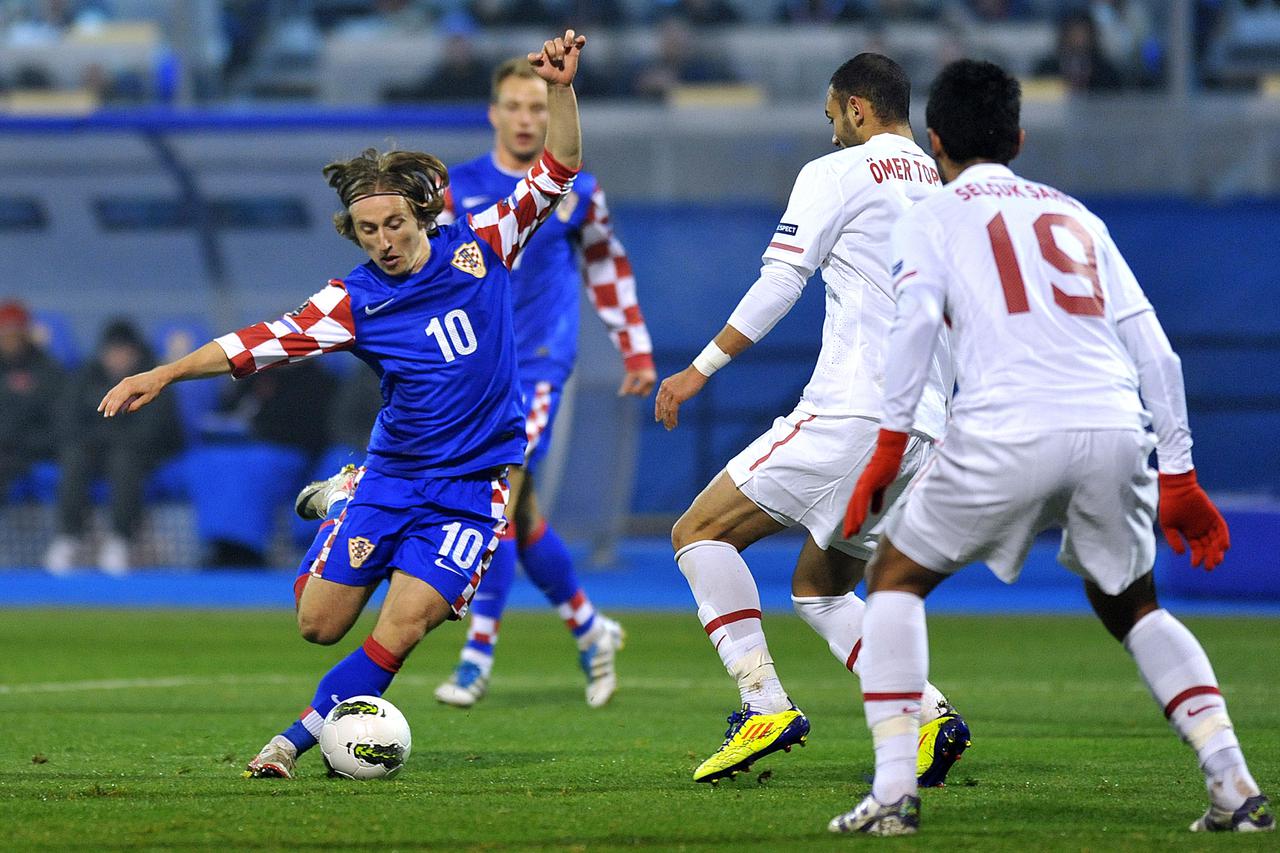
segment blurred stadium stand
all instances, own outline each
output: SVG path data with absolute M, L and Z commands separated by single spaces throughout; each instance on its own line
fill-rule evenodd
M 309 0 L 181 4 L 114 0 L 105 19 L 27 33 L 12 50 L 22 22 L 0 18 L 0 71 L 11 111 L 0 113 L 0 246 L 5 272 L 0 294 L 27 300 L 57 357 L 71 363 L 86 350 L 103 319 L 125 310 L 142 322 L 167 358 L 244 322 L 277 316 L 362 259 L 329 224 L 336 201 L 319 174 L 322 164 L 370 145 L 426 148 L 451 163 L 474 157 L 492 142 L 482 105 L 377 107 L 385 87 L 422 78 L 455 33 L 472 38 L 487 62 L 541 42 L 547 28 L 459 25 L 460 3 L 384 4 L 420 12 L 416 31 L 401 17 L 380 29 L 370 1 Z M 1017 170 L 1079 195 L 1107 220 L 1183 355 L 1202 479 L 1215 494 L 1244 496 L 1246 507 L 1280 498 L 1280 450 L 1257 438 L 1280 431 L 1280 302 L 1273 285 L 1280 243 L 1280 95 L 1279 2 L 1144 2 L 1161 88 L 1132 69 L 1122 95 L 1073 96 L 1060 81 L 1028 79 L 1024 119 L 1030 138 Z M 984 21 L 974 12 L 991 4 L 851 2 L 851 23 L 780 26 L 774 4 L 737 3 L 740 21 L 698 30 L 756 95 L 674 92 L 665 103 L 616 99 L 609 88 L 633 61 L 656 52 L 654 21 L 672 4 L 625 2 L 622 25 L 589 31 L 604 94 L 582 96 L 587 162 L 609 192 L 617 228 L 632 257 L 662 376 L 683 367 L 719 327 L 758 270 L 759 257 L 801 164 L 830 150 L 821 99 L 830 71 L 859 49 L 879 49 L 902 58 L 921 87 L 942 62 L 954 55 L 990 56 L 1027 75 L 1055 43 L 1056 3 L 1009 4 L 1027 12 L 1008 20 Z M 617 359 L 597 322 L 584 316 L 581 357 L 544 484 L 559 526 L 604 560 L 625 533 L 661 533 L 724 461 L 794 403 L 811 368 L 823 308 L 817 283 L 767 340 L 709 385 L 671 435 L 652 424 L 650 404 L 616 399 Z M 189 567 L 197 558 L 193 516 L 181 490 L 195 478 L 158 472 L 154 510 L 142 536 L 144 562 Z M 50 470 L 42 469 L 0 511 L 0 565 L 36 565 L 50 529 Z M 134 80 L 129 98 L 90 92 L 80 105 L 111 107 L 68 115 L 66 101 L 30 97 L 78 88 L 95 66 Z M 176 388 L 189 437 L 218 390 L 212 381 Z M 283 565 L 298 552 L 281 526 L 272 554 Z M 247 15 L 254 23 L 252 39 L 233 30 Z M 878 3 L 899 13 L 883 20 L 872 14 Z M 913 126 L 923 132 L 922 96 Z

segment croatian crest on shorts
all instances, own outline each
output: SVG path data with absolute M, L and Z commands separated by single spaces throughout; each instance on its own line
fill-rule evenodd
M 483 278 L 486 274 L 486 269 L 482 253 L 475 241 L 471 241 L 457 248 L 452 259 L 452 266 L 477 278 Z
M 567 223 L 578 206 L 579 198 L 576 192 L 572 191 L 561 197 L 556 208 L 555 213 L 558 219 L 562 222 Z
M 352 568 L 360 568 L 371 554 L 375 547 L 375 543 L 364 537 L 351 537 L 348 541 L 348 549 L 349 561 Z

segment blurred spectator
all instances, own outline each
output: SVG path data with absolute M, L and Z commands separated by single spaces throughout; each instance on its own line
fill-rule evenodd
M 1028 0 L 965 0 L 971 14 L 979 20 L 985 22 L 1020 20 L 1032 19 L 1036 17 L 1034 5 Z
M 1060 76 L 1070 91 L 1092 93 L 1118 90 L 1124 85 L 1120 73 L 1103 54 L 1093 19 L 1088 12 L 1076 12 L 1064 16 L 1059 23 L 1056 52 L 1036 63 L 1034 74 L 1038 76 Z
M 0 302 L 0 505 L 6 500 L 10 485 L 27 472 L 33 463 L 54 459 L 57 448 L 54 432 L 57 401 L 64 377 L 62 368 L 38 345 L 34 337 L 30 317 L 24 305 L 17 301 Z
M 1139 78 L 1149 81 L 1157 76 L 1161 69 L 1151 63 L 1160 56 L 1160 44 L 1152 31 L 1151 12 L 1141 0 L 1093 0 L 1089 7 L 1094 29 L 1098 34 L 1098 44 L 1108 61 L 1128 77 L 1130 70 L 1137 70 Z
M 538 0 L 472 0 L 468 5 L 469 14 L 475 22 L 484 27 L 507 26 L 537 26 L 555 23 L 552 12 Z
M 776 19 L 781 22 L 800 24 L 860 20 L 864 19 L 868 16 L 867 0 L 786 0 L 777 7 Z
M 431 16 L 420 0 L 373 0 L 371 13 L 345 17 L 334 27 L 345 35 L 375 36 L 381 34 L 399 34 L 423 32 L 430 28 Z M 320 15 L 317 20 L 322 29 L 331 28 L 333 23 L 326 16 Z
M 623 26 L 630 22 L 630 14 L 625 5 L 617 0 L 544 0 L 543 4 L 551 22 L 554 26 L 561 29 L 571 27 L 589 33 L 588 27 L 616 27 Z
M 339 386 L 330 422 L 330 433 L 332 442 L 358 457 L 355 461 L 359 462 L 363 457 L 375 419 L 383 404 L 380 382 L 375 373 L 361 365 L 345 376 Z
M 59 399 L 57 427 L 61 473 L 57 496 L 59 532 L 46 553 L 46 568 L 53 574 L 64 574 L 77 564 L 90 515 L 92 486 L 97 477 L 105 476 L 108 485 L 110 526 L 98 546 L 97 565 L 110 575 L 124 575 L 130 567 L 130 543 L 141 521 L 143 487 L 148 474 L 167 456 L 181 448 L 181 429 L 172 399 L 159 400 L 129 417 L 104 419 L 96 408 L 107 391 L 125 377 L 154 367 L 156 360 L 137 328 L 128 320 L 118 319 L 109 323 L 102 332 L 94 357 L 67 382 Z
M 390 102 L 447 101 L 487 101 L 490 88 L 490 62 L 479 54 L 474 43 L 475 25 L 463 16 L 451 16 L 444 25 L 447 35 L 441 61 L 429 77 L 419 82 L 407 85 L 389 86 L 383 91 L 383 100 Z
M 687 23 L 677 17 L 667 17 L 659 24 L 657 35 L 658 53 L 656 57 L 638 66 L 631 75 L 631 94 L 646 98 L 663 98 L 683 84 L 724 83 L 737 82 L 737 76 L 725 61 L 708 53 L 709 46 L 700 44 L 695 47 L 694 33 Z
M 734 4 L 725 0 L 661 0 L 656 4 L 660 18 L 673 16 L 678 17 L 691 24 L 701 26 L 736 23 L 741 19 L 741 14 Z
M 279 512 L 302 485 L 312 460 L 329 445 L 328 419 L 337 382 L 331 372 L 310 360 L 283 368 L 289 375 L 268 371 L 227 385 L 216 415 L 209 421 L 206 444 L 193 450 L 188 457 L 190 485 L 196 512 L 198 535 L 206 550 L 205 563 L 212 566 L 264 567 Z

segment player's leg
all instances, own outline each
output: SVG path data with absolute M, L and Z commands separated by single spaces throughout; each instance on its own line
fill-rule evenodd
M 827 643 L 833 655 L 850 673 L 861 674 L 858 662 L 862 641 L 862 626 L 866 605 L 853 591 L 865 572 L 866 561 L 835 546 L 824 550 L 809 536 L 802 548 L 792 580 L 792 601 L 795 610 Z M 920 731 L 917 753 L 917 776 L 920 787 L 933 787 L 943 785 L 948 772 L 972 742 L 968 725 L 938 688 L 926 680 L 921 706 Z
M 1092 581 L 1085 584 L 1089 600 L 1105 627 L 1134 658 L 1142 678 L 1176 733 L 1196 752 L 1210 798 L 1210 808 L 1190 826 L 1193 831 L 1255 831 L 1275 829 L 1274 811 L 1249 772 L 1210 661 L 1195 636 L 1178 620 L 1157 604 L 1152 573 L 1148 573 L 1117 595 L 1108 595 Z
M 349 688 L 372 682 L 376 686 L 385 670 L 373 663 L 373 659 L 389 660 L 389 656 L 382 654 L 370 636 L 360 648 L 350 654 L 327 672 L 321 679 L 311 701 L 296 721 L 268 742 L 246 767 L 246 775 L 267 778 L 291 778 L 297 757 L 317 744 L 323 718 L 336 702 L 334 695 L 363 695 L 361 691 L 346 692 Z M 311 576 L 308 569 L 311 563 L 306 561 L 295 587 L 298 625 L 302 636 L 310 642 L 328 645 L 338 642 L 355 622 L 377 585 L 353 586 Z M 322 531 L 327 540 L 328 532 Z
M 721 473 L 695 500 L 673 527 L 672 540 L 678 566 L 689 584 L 698 607 L 698 618 L 727 670 L 737 683 L 743 707 L 728 717 L 729 726 L 721 747 L 695 770 L 694 781 L 715 781 L 746 769 L 756 758 L 804 742 L 809 726 L 807 720 L 791 702 L 778 678 L 762 627 L 759 591 L 740 551 L 760 539 L 786 528 L 758 506 L 735 485 L 728 473 Z
M 517 529 L 516 524 L 508 524 L 499 541 L 484 577 L 484 583 L 477 589 L 470 606 L 467 635 L 457 664 L 447 680 L 436 688 L 434 695 L 438 702 L 461 708 L 471 707 L 486 694 L 493 667 L 495 648 L 498 642 L 501 622 L 508 598 L 515 581 L 517 554 L 515 537 Z M 525 489 L 525 471 L 521 468 L 514 468 L 507 474 L 511 498 L 510 506 L 516 506 Z M 515 515 L 509 508 L 508 516 Z
M 928 672 L 928 645 L 923 598 L 946 577 L 930 570 L 905 555 L 885 536 L 868 566 L 868 597 L 863 626 L 863 648 L 860 657 L 862 686 L 866 721 L 873 738 L 876 765 L 872 791 L 854 809 L 833 819 L 828 828 L 836 832 L 864 832 L 880 835 L 911 834 L 919 826 L 919 801 L 917 793 L 917 748 L 921 703 Z
M 625 633 L 617 622 L 597 611 L 578 578 L 568 549 L 540 510 L 532 471 L 526 473 L 526 483 L 516 504 L 515 515 L 519 560 L 530 580 L 539 588 L 559 614 L 575 639 L 579 653 L 579 662 L 587 681 L 585 695 L 588 706 L 596 708 L 606 705 L 617 689 L 616 654 L 624 647 Z

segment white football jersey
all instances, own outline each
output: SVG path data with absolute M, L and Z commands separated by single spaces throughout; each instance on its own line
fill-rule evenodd
M 896 312 L 891 270 L 891 228 L 904 211 L 938 190 L 941 183 L 935 164 L 912 140 L 885 132 L 862 145 L 844 149 L 808 163 L 797 177 L 788 206 L 763 257 L 795 265 L 808 275 L 820 268 L 825 286 L 825 314 L 821 350 L 812 376 L 797 408 L 817 415 L 880 417 L 888 334 Z M 935 439 L 943 434 L 952 379 L 949 344 L 944 333 L 935 352 L 935 366 L 916 412 L 915 428 Z
M 958 390 L 951 406 L 954 426 L 974 435 L 1010 438 L 1037 432 L 1086 429 L 1120 429 L 1144 426 L 1148 418 L 1139 400 L 1137 370 L 1116 333 L 1116 323 L 1151 307 L 1101 220 L 1064 192 L 1018 177 L 1007 166 L 979 163 L 901 218 L 893 232 L 896 288 L 930 287 L 942 296 L 944 316 L 953 331 Z

